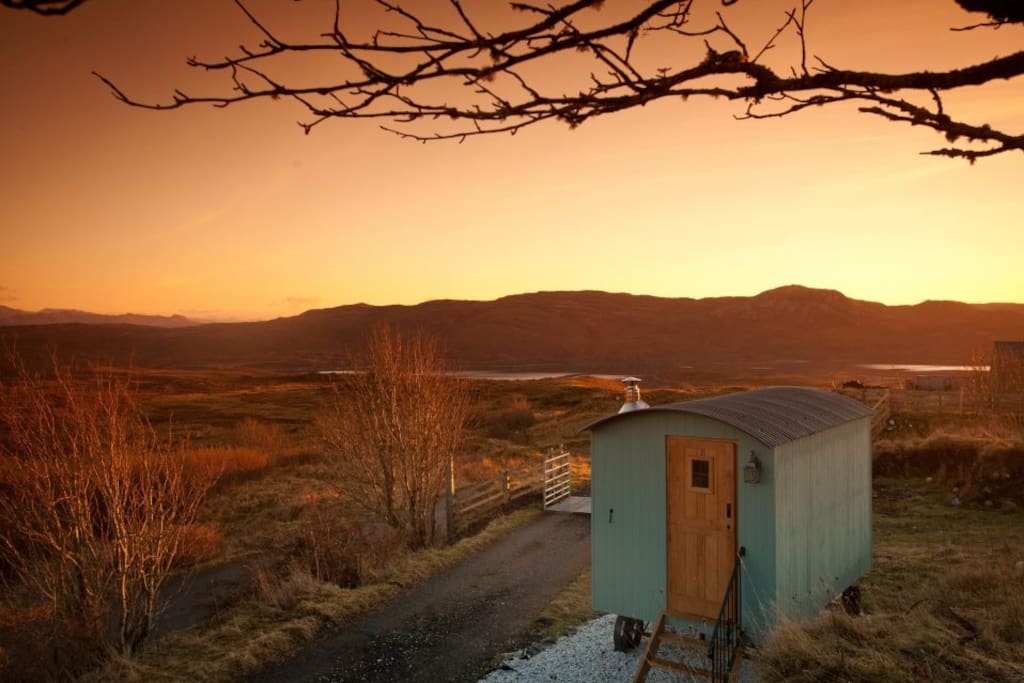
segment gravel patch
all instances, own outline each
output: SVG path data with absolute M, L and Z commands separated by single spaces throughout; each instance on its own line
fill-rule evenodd
M 610 614 L 589 622 L 572 634 L 561 638 L 544 649 L 530 648 L 503 662 L 499 667 L 480 680 L 479 683 L 525 683 L 557 681 L 561 683 L 626 683 L 632 680 L 647 640 L 632 652 L 624 653 L 613 650 L 612 633 L 616 617 Z M 743 659 L 738 679 L 743 683 L 760 683 L 752 660 Z M 651 683 L 663 683 L 683 681 L 687 677 L 659 670 L 651 670 L 647 680 Z M 699 659 L 703 653 L 693 652 Z

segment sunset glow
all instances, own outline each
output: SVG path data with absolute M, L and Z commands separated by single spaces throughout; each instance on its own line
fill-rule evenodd
M 456 143 L 417 144 L 380 131 L 374 122 L 330 121 L 306 136 L 295 123 L 304 114 L 289 103 L 149 112 L 120 105 L 89 72 L 96 69 L 143 97 L 164 98 L 178 84 L 201 91 L 203 82 L 183 64 L 186 56 L 229 52 L 253 33 L 230 1 L 194 0 L 162 3 L 96 2 L 64 18 L 43 18 L 10 11 L 0 13 L 0 116 L 0 304 L 30 310 L 51 306 L 104 312 L 177 313 L 200 319 L 260 319 L 350 303 L 409 304 L 437 298 L 490 299 L 522 291 L 595 289 L 677 297 L 747 295 L 790 283 L 840 290 L 848 296 L 894 304 L 946 298 L 970 302 L 1024 301 L 1024 206 L 1019 153 L 968 163 L 918 154 L 943 143 L 935 134 L 835 107 L 767 121 L 734 121 L 743 105 L 723 102 L 665 102 L 586 123 L 575 131 L 556 124 Z M 946 28 L 975 22 L 951 0 L 902 2 L 819 0 L 811 10 L 811 45 L 824 60 L 844 67 L 898 71 L 968 64 L 1019 49 L 1024 33 L 1020 26 L 953 34 Z M 1022 130 L 1024 88 L 1011 80 L 948 98 L 968 120 Z M 747 13 L 746 34 L 759 44 L 771 36 L 790 2 L 738 4 L 733 14 Z M 300 11 L 321 14 L 334 3 L 253 3 L 288 27 Z

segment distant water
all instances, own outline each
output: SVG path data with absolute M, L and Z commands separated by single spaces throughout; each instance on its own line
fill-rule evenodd
M 522 381 L 579 376 L 586 376 L 607 379 L 619 379 L 625 375 L 569 372 L 502 372 L 483 370 L 468 370 L 450 373 L 456 376 L 472 379 Z M 321 370 L 317 374 L 332 375 L 360 374 L 362 370 Z
M 451 373 L 456 376 L 472 379 L 514 381 L 522 381 L 583 376 L 614 380 L 620 379 L 626 375 L 618 374 L 542 371 L 503 371 L 481 370 L 465 370 Z M 871 370 L 912 372 L 921 373 L 966 372 L 978 370 L 989 371 L 989 366 L 938 365 L 930 364 L 879 364 L 861 364 L 856 366 Z M 324 375 L 342 375 L 361 374 L 363 370 L 338 369 L 336 370 L 321 370 L 317 373 Z M 754 371 L 770 371 L 779 369 L 773 365 L 754 365 L 745 368 Z M 777 363 L 803 363 L 807 361 L 777 361 Z M 680 369 L 692 369 L 692 366 L 684 366 Z
M 581 376 L 618 380 L 625 376 L 621 374 L 605 374 L 570 372 L 501 372 L 482 370 L 476 371 L 456 371 L 455 375 L 472 379 L 520 381 Z
M 914 364 L 861 364 L 860 367 L 877 370 L 917 372 L 962 372 L 978 370 L 986 371 L 990 370 L 988 366 L 968 366 L 946 365 Z
M 498 372 L 483 370 L 477 371 L 458 371 L 453 373 L 454 375 L 473 379 L 500 380 L 508 380 L 519 381 L 566 377 L 575 375 L 579 373 L 565 372 Z

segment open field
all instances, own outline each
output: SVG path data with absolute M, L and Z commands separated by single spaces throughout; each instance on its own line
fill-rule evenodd
M 875 480 L 874 566 L 862 582 L 864 616 L 850 617 L 837 608 L 810 623 L 782 625 L 758 656 L 766 681 L 1024 681 L 1024 515 L 1015 510 L 1000 511 L 949 505 L 951 494 L 946 486 L 920 479 L 882 479 Z
M 408 553 L 402 540 L 379 529 L 340 489 L 315 429 L 318 407 L 333 394 L 330 376 L 230 371 L 176 372 L 140 371 L 131 373 L 145 412 L 158 433 L 185 437 L 193 466 L 211 468 L 223 474 L 201 508 L 181 567 L 246 566 L 254 577 L 207 622 L 161 638 L 134 660 L 117 659 L 93 676 L 98 681 L 191 678 L 226 681 L 286 653 L 332 624 L 378 605 L 398 589 L 456 561 L 529 516 L 517 516 L 446 550 Z M 862 585 L 868 618 L 850 618 L 835 613 L 817 622 L 781 628 L 777 639 L 760 654 L 770 680 L 972 680 L 1021 680 L 1013 662 L 1022 660 L 1024 561 L 1024 457 L 1018 424 L 998 417 L 897 412 L 876 451 L 875 563 Z M 618 410 L 620 385 L 615 381 L 587 376 L 523 381 L 465 381 L 472 399 L 465 443 L 455 469 L 457 486 L 488 479 L 506 470 L 542 460 L 547 451 L 562 444 L 575 453 L 588 453 L 589 436 L 577 432 L 585 423 Z M 537 619 L 538 639 L 560 634 L 590 617 L 586 574 Z M 645 389 L 643 398 L 654 405 L 740 389 L 732 384 Z M 949 505 L 954 485 L 964 505 Z M 12 655 L 0 645 L 0 667 Z M 221 662 L 212 668 L 200 668 L 201 661 Z
M 189 468 L 215 473 L 220 477 L 203 502 L 178 561 L 178 571 L 198 568 L 244 578 L 220 597 L 212 620 L 180 632 L 165 634 L 131 659 L 117 658 L 95 675 L 101 680 L 151 678 L 158 670 L 168 680 L 187 678 L 222 681 L 259 667 L 265 660 L 277 657 L 340 619 L 372 607 L 408 583 L 415 582 L 466 555 L 524 517 L 514 517 L 441 551 L 409 553 L 404 536 L 379 524 L 347 496 L 323 451 L 316 427 L 318 407 L 333 396 L 332 377 L 220 371 L 186 372 L 112 371 L 117 378 L 128 377 L 149 422 L 161 439 L 170 436 L 183 446 Z M 462 455 L 455 461 L 458 485 L 489 478 L 518 464 L 542 461 L 545 450 L 574 439 L 580 425 L 617 407 L 617 388 L 602 381 L 576 379 L 565 382 L 466 382 L 473 413 Z M 6 667 L 4 675 L 32 681 L 33 666 L 18 643 L 30 637 L 35 625 L 22 633 L 19 625 L 29 612 L 13 603 L 0 606 L 0 667 Z M 222 668 L 194 671 L 200 661 L 224 662 Z M 179 616 L 189 610 L 179 604 L 174 611 Z

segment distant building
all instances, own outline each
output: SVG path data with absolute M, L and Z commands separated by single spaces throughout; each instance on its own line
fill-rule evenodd
M 996 341 L 994 345 L 991 367 L 991 376 L 993 391 L 997 393 L 1024 393 L 1024 341 Z
M 910 380 L 907 380 L 906 384 L 908 389 L 913 389 L 935 391 L 948 391 L 957 390 L 962 386 L 961 378 L 946 374 L 941 375 L 919 375 Z

